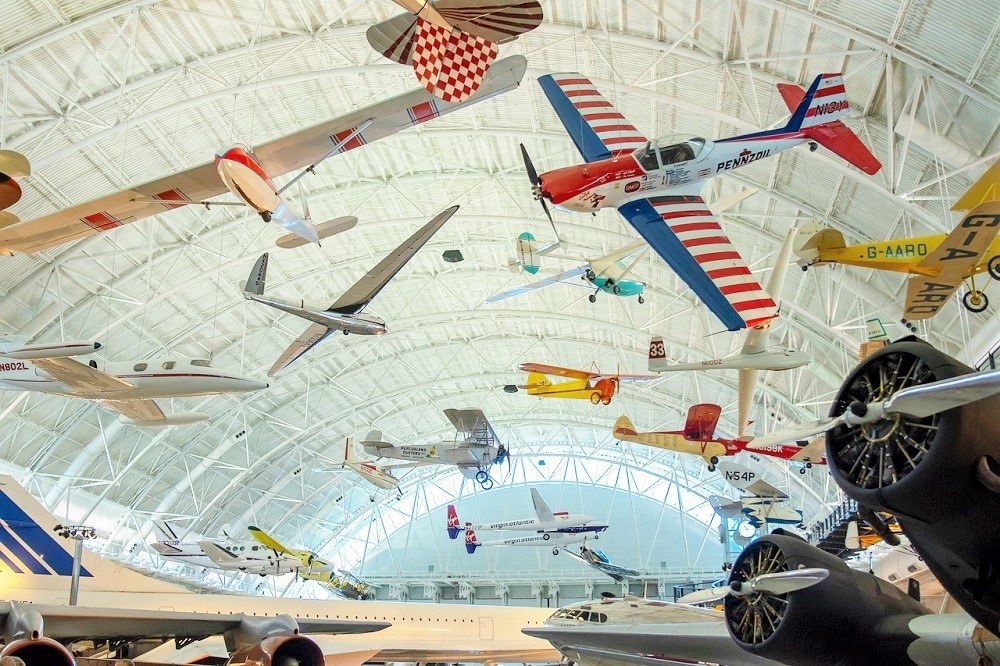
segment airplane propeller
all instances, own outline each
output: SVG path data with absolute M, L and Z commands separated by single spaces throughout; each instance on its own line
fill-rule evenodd
M 520 148 L 525 168 L 532 186 L 532 191 L 536 200 L 540 201 L 543 209 L 558 239 L 558 236 L 550 210 L 542 193 L 541 182 L 537 172 L 530 158 L 524 145 L 520 143 Z
M 696 591 L 678 598 L 676 603 L 687 604 L 699 604 L 717 601 L 728 595 L 736 597 L 744 597 L 756 594 L 781 595 L 811 587 L 825 580 L 829 575 L 829 570 L 818 568 L 806 568 L 796 570 L 762 574 L 747 581 L 734 581 L 727 585 Z
M 885 400 L 868 403 L 857 401 L 851 403 L 842 415 L 790 426 L 752 440 L 747 444 L 747 449 L 764 448 L 785 442 L 803 440 L 822 434 L 841 425 L 854 426 L 871 424 L 884 419 L 893 414 L 907 415 L 916 418 L 923 418 L 985 398 L 1000 392 L 1000 369 L 987 372 L 973 373 L 906 388 L 895 393 Z

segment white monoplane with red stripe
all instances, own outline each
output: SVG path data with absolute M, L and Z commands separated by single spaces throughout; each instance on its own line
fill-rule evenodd
M 238 147 L 221 152 L 214 162 L 32 220 L 18 222 L 16 217 L 0 218 L 0 255 L 15 252 L 33 253 L 114 228 L 185 205 L 250 205 L 265 221 L 276 220 L 291 233 L 280 238 L 277 243 L 282 247 L 292 247 L 321 239 L 353 227 L 357 221 L 354 217 L 339 218 L 316 225 L 294 213 L 280 197 L 284 191 L 328 157 L 351 150 L 517 87 L 526 71 L 526 59 L 521 56 L 511 56 L 492 67 L 476 94 L 463 102 L 446 102 L 418 89 L 258 146 L 252 153 Z M 299 174 L 279 188 L 271 179 L 300 170 Z M 232 193 L 239 201 L 215 199 L 227 192 Z
M 535 0 L 442 0 L 432 3 L 427 0 L 392 0 L 409 12 L 383 21 L 368 29 L 367 38 L 371 46 L 386 58 L 412 67 L 417 78 L 429 93 L 447 102 L 461 102 L 476 93 L 487 76 L 498 53 L 498 45 L 510 41 L 538 26 L 543 16 L 540 4 Z
M 821 144 L 869 174 L 875 174 L 882 166 L 851 130 L 839 120 L 849 109 L 841 74 L 818 75 L 785 127 L 712 141 L 700 138 L 663 146 L 646 138 L 598 93 L 593 83 L 580 74 L 552 74 L 539 78 L 540 85 L 587 164 L 553 170 L 538 176 L 527 158 L 526 165 L 536 198 L 576 212 L 589 212 L 615 206 L 649 245 L 669 264 L 730 331 L 760 325 L 777 316 L 777 306 L 752 275 L 699 194 L 706 179 L 804 144 Z
M 475 525 L 465 524 L 473 530 L 488 531 L 527 531 L 545 533 L 586 533 L 596 531 L 586 526 L 596 520 L 592 516 L 584 514 L 571 514 L 565 511 L 553 512 L 544 501 L 536 489 L 531 488 L 530 492 L 536 517 L 510 520 Z M 455 539 L 464 528 L 458 516 L 456 506 L 449 504 L 447 508 L 447 530 L 450 539 Z

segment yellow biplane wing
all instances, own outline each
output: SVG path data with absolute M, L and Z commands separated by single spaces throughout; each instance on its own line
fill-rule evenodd
M 927 319 L 936 315 L 965 279 L 976 273 L 984 256 L 1000 229 L 1000 201 L 990 200 L 976 206 L 935 249 L 917 264 L 916 269 L 921 274 L 911 277 L 908 282 L 903 317 L 913 320 Z M 985 180 L 981 178 L 968 192 L 972 192 Z

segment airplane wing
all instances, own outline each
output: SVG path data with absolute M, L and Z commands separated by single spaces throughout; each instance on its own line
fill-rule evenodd
M 434 9 L 456 28 L 462 31 L 499 44 L 511 41 L 519 35 L 532 30 L 540 24 L 543 16 L 540 4 L 535 0 L 522 1 L 514 3 L 509 0 L 438 0 L 434 4 Z
M 766 291 L 773 299 L 780 295 L 782 287 L 793 250 L 797 229 L 793 227 L 786 237 L 776 259 L 766 286 Z M 753 354 L 766 351 L 770 326 L 765 326 L 750 328 L 747 333 L 741 350 L 742 354 Z M 753 371 L 750 379 L 751 384 L 755 384 L 757 372 Z
M 102 400 L 100 404 L 116 411 L 135 422 L 145 422 L 166 420 L 166 417 L 162 410 L 154 400 L 148 399 L 134 399 L 132 400 Z
M 329 309 L 336 312 L 355 314 L 368 304 L 393 277 L 440 228 L 459 209 L 457 205 L 446 209 L 437 215 L 364 275 L 337 300 Z
M 688 439 L 698 441 L 707 441 L 713 437 L 721 414 L 721 406 L 713 404 L 697 404 L 689 408 L 684 428 L 684 436 Z
M 753 276 L 699 193 L 701 187 L 699 183 L 671 190 L 672 194 L 641 199 L 621 205 L 617 210 L 697 295 L 730 331 L 757 326 L 778 316 L 778 307 Z
M 631 152 L 647 143 L 647 139 L 618 112 L 597 90 L 590 80 L 578 73 L 563 73 L 542 76 L 538 80 L 544 93 L 585 161 L 592 162 Z
M 246 616 L 238 614 L 191 613 L 159 610 L 113 609 L 94 607 L 38 604 L 22 604 L 15 602 L 0 602 L 0 623 L 6 623 L 9 614 L 22 614 L 29 610 L 37 611 L 44 619 L 44 637 L 66 643 L 81 640 L 133 640 L 143 638 L 175 638 L 200 639 L 237 629 Z M 295 619 L 300 631 L 305 634 L 367 633 L 389 627 L 391 622 L 340 620 L 327 620 L 316 618 Z
M 1000 229 L 1000 201 L 987 201 L 974 208 L 941 243 L 917 264 L 915 270 L 922 273 L 909 278 L 904 308 L 904 316 L 911 320 L 927 319 L 935 315 L 964 281 L 978 266 Z
M 355 134 L 337 153 L 343 153 L 515 88 L 519 85 L 528 65 L 524 56 L 515 55 L 494 63 L 486 73 L 480 86 L 473 95 L 463 102 L 445 102 L 421 88 L 261 145 L 253 151 L 273 178 L 317 163 L 343 140 Z M 192 169 L 38 218 L 22 222 L 0 229 L 0 248 L 27 253 L 42 251 L 56 245 L 106 231 L 181 206 L 211 198 L 228 191 L 219 177 L 214 163 L 207 163 Z
M 622 279 L 635 265 L 641 257 L 636 257 L 636 260 L 625 266 L 618 263 L 632 256 L 640 253 L 649 248 L 644 240 L 638 240 L 611 253 L 603 257 L 590 261 L 590 266 L 596 276 L 605 276 L 613 267 L 621 269 L 621 274 L 612 276 L 618 279 Z
M 607 375 L 602 375 L 596 378 L 605 377 L 613 377 L 622 382 L 634 383 L 647 381 L 651 381 L 655 379 L 660 379 L 661 375 L 658 374 L 648 375 L 620 374 L 616 375 L 609 374 Z
M 538 281 L 506 291 L 496 293 L 492 295 L 485 300 L 486 303 L 491 303 L 527 293 L 553 285 L 561 282 L 575 286 L 573 282 L 567 282 L 585 274 L 587 269 L 587 265 L 583 265 L 560 274 L 548 277 Z M 579 286 L 588 286 L 582 284 Z
M 91 393 L 104 393 L 113 394 L 134 388 L 133 384 L 68 357 L 33 359 L 33 364 L 75 391 Z
M 482 411 L 478 409 L 467 409 L 461 410 L 449 409 L 443 411 L 458 432 L 469 434 L 471 439 L 467 443 L 491 447 L 498 445 L 499 439 L 488 420 Z
M 588 379 L 605 376 L 598 373 L 594 373 L 580 370 L 529 362 L 522 363 L 518 366 L 519 370 L 563 377 L 577 379 Z
M 822 463 L 825 458 L 825 437 L 821 436 L 816 438 L 805 446 L 789 459 L 796 462 L 804 462 L 816 464 Z
M 293 556 L 298 556 L 297 552 L 287 548 L 267 533 L 256 526 L 248 526 L 248 530 L 254 539 L 266 547 L 279 554 L 289 554 Z
M 276 360 L 268 371 L 268 376 L 272 377 L 304 354 L 331 334 L 335 330 L 313 322 Z
M 758 480 L 746 486 L 745 490 L 750 493 L 753 497 L 743 499 L 764 498 L 787 499 L 787 495 L 770 484 L 762 480 Z
M 530 491 L 534 508 L 539 522 L 546 523 L 555 522 L 555 516 L 535 488 L 531 488 Z
M 724 622 L 719 618 L 707 619 L 711 611 L 706 611 L 706 621 L 653 624 L 569 626 L 533 626 L 522 628 L 523 633 L 548 640 L 560 650 L 570 650 L 585 656 L 582 663 L 588 663 L 586 655 L 601 656 L 601 663 L 615 663 L 623 654 L 634 659 L 641 654 L 657 655 L 655 662 L 660 664 L 677 662 L 692 663 L 720 663 L 732 666 L 777 666 L 779 662 L 763 659 L 741 649 L 731 638 Z M 654 660 L 644 661 L 626 661 L 626 663 L 651 664 Z
M 623 204 L 618 210 L 665 262 L 678 274 L 730 331 L 762 325 L 777 316 L 777 305 L 759 284 L 700 196 L 701 183 L 671 189 L 671 195 L 650 197 Z

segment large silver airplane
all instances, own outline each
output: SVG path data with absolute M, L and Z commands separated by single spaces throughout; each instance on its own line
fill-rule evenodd
M 263 254 L 256 262 L 244 288 L 244 297 L 311 321 L 311 325 L 283 352 L 268 371 L 268 376 L 275 375 L 335 331 L 340 330 L 345 334 L 382 335 L 387 331 L 386 322 L 380 318 L 362 312 L 376 295 L 457 210 L 459 206 L 452 206 L 437 215 L 363 276 L 330 306 L 300 300 L 292 301 L 264 296 L 268 254 Z
M 56 536 L 56 519 L 10 475 L 0 475 L 0 585 L 4 598 L 18 601 L 0 602 L 0 630 L 5 642 L 0 658 L 18 656 L 29 666 L 72 666 L 75 660 L 64 644 L 83 639 L 124 643 L 142 638 L 180 639 L 177 648 L 172 640 L 142 657 L 154 663 L 207 663 L 209 659 L 229 659 L 228 664 L 267 664 L 271 666 L 320 666 L 326 663 L 355 666 L 368 662 L 554 662 L 559 656 L 546 641 L 522 635 L 523 625 L 539 625 L 552 609 L 435 604 L 314 600 L 197 593 L 165 581 L 154 579 L 84 549 L 81 564 L 78 606 L 67 606 L 73 562 L 73 541 Z

